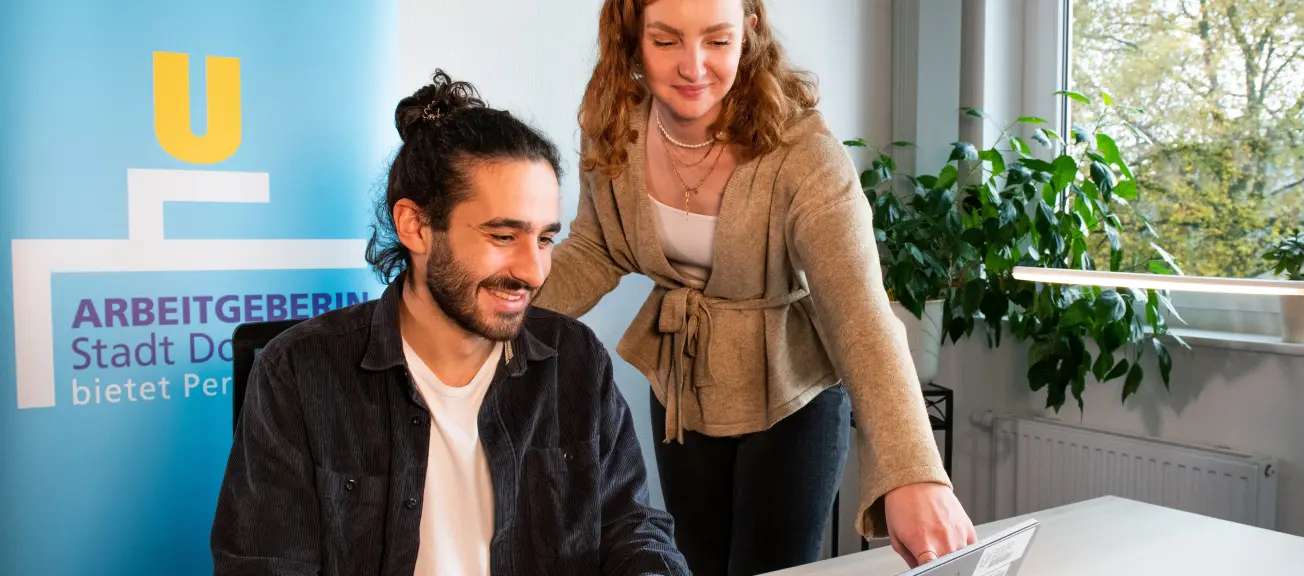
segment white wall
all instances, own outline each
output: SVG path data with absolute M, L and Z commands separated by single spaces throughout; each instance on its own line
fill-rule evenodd
M 538 2 L 531 0 L 400 0 L 399 7 L 400 71 L 398 93 L 407 95 L 426 82 L 437 66 L 456 78 L 473 82 L 491 106 L 508 109 L 548 133 L 561 149 L 568 169 L 563 179 L 563 221 L 568 223 L 574 216 L 577 198 L 578 134 L 575 115 L 595 58 L 599 0 L 568 0 L 557 2 Z M 837 136 L 844 139 L 859 137 L 885 144 L 890 137 L 890 0 L 770 0 L 766 5 L 793 62 L 819 75 L 822 91 L 821 108 Z M 646 278 L 630 276 L 584 319 L 599 335 L 613 355 L 617 340 L 653 286 Z M 652 451 L 647 379 L 616 356 L 615 377 L 633 411 L 652 479 L 649 487 L 654 505 L 662 504 Z

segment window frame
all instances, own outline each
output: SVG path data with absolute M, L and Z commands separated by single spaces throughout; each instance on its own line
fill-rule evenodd
M 1281 297 L 1238 294 L 1213 294 L 1173 291 L 1169 297 L 1182 320 L 1169 317 L 1169 326 L 1180 334 L 1183 329 L 1219 333 L 1264 336 L 1281 336 Z M 1057 30 L 1059 45 L 1057 64 L 1052 68 L 1035 58 L 1025 58 L 1023 73 L 1025 98 L 1040 98 L 1042 94 L 1050 94 L 1058 90 L 1071 90 L 1072 66 L 1072 21 L 1074 0 L 1044 3 L 1034 0 L 1024 10 L 1027 20 L 1024 27 L 1025 34 L 1037 34 L 1039 30 Z M 1065 96 L 1058 96 L 1052 123 L 1058 126 L 1061 134 L 1069 134 L 1073 102 Z M 1023 40 L 1026 47 L 1034 36 L 1028 36 Z M 1019 9 L 1014 3 L 1010 3 L 1010 9 Z M 1035 9 L 1039 4 L 1043 9 Z

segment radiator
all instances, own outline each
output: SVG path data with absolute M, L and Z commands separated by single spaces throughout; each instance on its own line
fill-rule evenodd
M 1276 459 L 1236 452 L 1117 433 L 1040 418 L 998 417 L 993 421 L 994 513 L 1001 519 L 1107 495 L 1116 496 L 1269 529 L 1275 529 L 1276 493 Z

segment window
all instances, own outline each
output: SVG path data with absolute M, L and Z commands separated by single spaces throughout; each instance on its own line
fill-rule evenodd
M 1122 222 L 1135 231 L 1153 230 L 1157 243 L 1173 255 L 1186 275 L 1259 277 L 1272 274 L 1271 266 L 1260 256 L 1269 243 L 1304 227 L 1304 27 L 1304 0 L 1071 0 L 1068 54 L 1070 89 L 1092 98 L 1092 105 L 1070 102 L 1068 116 L 1070 125 L 1106 125 L 1137 177 L 1139 197 L 1132 202 L 1133 214 Z M 1174 294 L 1174 301 L 1193 310 L 1187 323 L 1194 328 L 1275 334 L 1278 299 Z M 1150 236 L 1132 233 L 1126 253 L 1142 255 Z M 1139 258 L 1126 261 L 1129 271 L 1150 271 L 1154 263 Z

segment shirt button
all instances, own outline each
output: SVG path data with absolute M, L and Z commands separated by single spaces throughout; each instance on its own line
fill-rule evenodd
M 409 498 L 404 502 L 404 507 L 409 510 L 415 510 L 417 506 L 417 500 L 413 498 Z
M 422 424 L 422 418 L 419 416 L 415 416 L 411 419 L 411 423 L 414 425 L 418 425 Z
M 355 487 L 355 481 L 352 479 L 350 479 L 346 481 L 344 486 L 347 491 L 352 491 Z
M 574 457 L 573 456 L 570 452 L 564 452 L 563 455 L 564 460 L 568 461 L 572 461 Z

